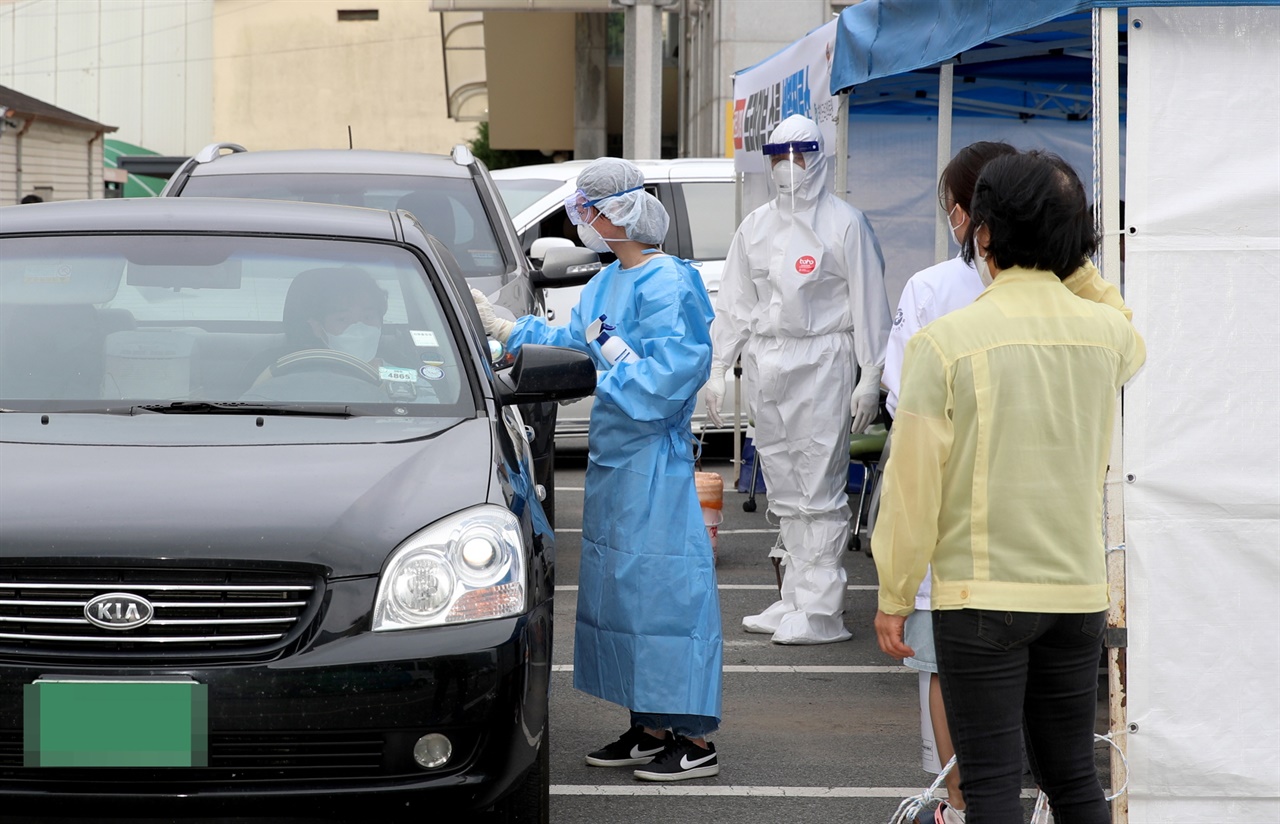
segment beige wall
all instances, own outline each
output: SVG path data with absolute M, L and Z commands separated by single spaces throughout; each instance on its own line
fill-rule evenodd
M 214 26 L 214 140 L 241 143 L 251 150 L 295 148 L 346 148 L 348 123 L 352 127 L 355 147 L 440 153 L 476 136 L 475 123 L 454 123 L 447 116 L 439 17 L 424 0 L 381 0 L 355 3 L 345 0 L 216 0 Z M 337 10 L 377 8 L 379 20 L 338 22 Z
M 6 128 L 0 140 L 0 205 L 11 205 L 40 187 L 53 187 L 52 201 L 104 198 L 102 137 L 95 132 L 37 120 L 19 137 L 23 120 L 15 118 L 19 124 L 18 128 Z M 21 170 L 18 166 L 19 150 L 21 154 Z
M 549 12 L 485 12 L 484 33 L 491 147 L 498 149 L 535 149 L 549 152 L 574 149 L 576 21 L 573 13 Z

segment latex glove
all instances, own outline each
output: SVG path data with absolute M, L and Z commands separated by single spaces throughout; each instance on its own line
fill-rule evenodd
M 851 397 L 852 432 L 856 434 L 864 432 L 876 419 L 878 412 L 882 366 L 863 367 L 861 377 Z
M 725 381 L 726 367 L 722 364 L 713 364 L 709 378 L 704 388 L 704 399 L 708 418 L 715 427 L 720 428 L 724 426 L 720 413 L 725 391 Z
M 471 295 L 475 303 L 483 326 L 487 335 L 505 345 L 515 325 L 512 321 L 497 317 L 491 303 L 483 293 L 472 287 Z

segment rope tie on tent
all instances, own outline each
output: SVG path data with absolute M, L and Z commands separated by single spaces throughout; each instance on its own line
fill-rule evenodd
M 927 789 L 916 795 L 905 798 L 888 824 L 915 824 L 918 816 L 938 797 L 936 793 L 942 786 L 948 774 L 955 768 L 957 757 L 953 756 Z M 1120 788 L 1110 795 L 1106 796 L 1106 801 L 1111 802 L 1126 792 L 1129 780 L 1129 766 L 1123 750 L 1116 744 L 1112 732 L 1105 735 L 1094 735 L 1094 740 L 1107 743 L 1119 757 L 1123 766 L 1125 779 Z M 1054 824 L 1047 796 L 1040 790 L 1037 798 L 1030 824 Z

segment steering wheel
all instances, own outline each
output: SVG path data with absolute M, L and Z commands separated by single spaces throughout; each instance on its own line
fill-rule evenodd
M 355 377 L 374 385 L 381 386 L 382 380 L 378 370 L 368 363 L 347 353 L 331 349 L 308 349 L 291 353 L 280 358 L 270 368 L 272 375 L 284 375 L 317 367 L 321 367 Z

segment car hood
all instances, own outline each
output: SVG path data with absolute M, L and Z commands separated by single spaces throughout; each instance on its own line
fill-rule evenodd
M 425 439 L 391 443 L 326 443 L 223 446 L 169 446 L 0 443 L 0 556 L 9 559 L 90 558 L 307 563 L 323 568 L 330 577 L 377 575 L 388 554 L 408 536 L 445 515 L 487 501 L 494 473 L 491 423 L 485 419 L 468 419 Z

